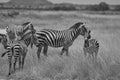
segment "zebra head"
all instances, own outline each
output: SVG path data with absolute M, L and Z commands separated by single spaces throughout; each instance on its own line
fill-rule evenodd
M 30 31 L 30 32 L 27 33 L 31 33 L 31 49 L 33 45 L 33 43 L 34 35 L 36 31 L 34 28 L 33 24 L 31 22 L 27 22 L 22 25 L 28 25 L 25 27 L 28 27 Z
M 91 38 L 91 34 L 89 33 L 91 33 L 90 29 L 89 31 L 85 33 L 84 38 L 86 40 L 92 39 Z
M 21 26 L 23 27 L 22 30 L 18 30 L 16 33 L 18 37 L 19 35 L 19 39 L 21 37 L 22 38 L 25 34 L 29 33 L 33 34 L 37 31 L 34 29 L 34 27 L 31 22 L 25 22 L 27 23 L 23 23 Z
M 8 44 L 7 35 L 4 34 L 0 34 L 0 44 L 1 42 L 5 49 L 6 49 L 8 45 L 7 42 Z
M 91 34 L 90 36 L 91 31 L 87 28 L 86 28 L 84 24 L 80 25 L 82 27 L 79 28 L 80 32 L 80 34 L 86 38 L 91 38 Z
M 86 25 L 82 22 L 78 22 L 76 23 L 71 27 L 68 29 L 73 31 L 76 32 L 77 35 L 79 35 L 79 34 L 85 37 L 87 34 L 88 36 L 89 30 L 84 26 Z
M 23 33 L 27 31 L 28 30 L 32 31 L 34 34 L 36 30 L 34 28 L 33 24 L 30 22 L 25 22 L 27 23 L 23 23 L 22 25 L 24 29 Z

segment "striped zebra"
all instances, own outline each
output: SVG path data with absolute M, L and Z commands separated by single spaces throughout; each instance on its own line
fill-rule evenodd
M 14 41 L 17 39 L 19 39 L 25 34 L 28 32 L 35 30 L 33 27 L 32 23 L 31 22 L 28 22 L 24 23 L 21 25 L 17 25 L 19 26 L 15 25 L 14 25 L 11 27 L 7 26 L 6 30 L 7 34 L 7 35 L 9 42 Z
M 9 71 L 8 76 L 12 74 L 11 73 L 16 71 L 16 64 L 18 60 L 19 64 L 19 69 L 23 69 L 24 64 L 24 60 L 27 52 L 28 51 L 26 45 L 24 43 L 18 42 L 14 42 L 16 43 L 9 44 L 7 47 L 7 51 L 0 56 L 2 57 L 6 54 L 7 54 L 9 63 Z M 12 70 L 12 68 L 13 68 L 13 69 Z
M 88 53 L 89 56 L 92 55 L 93 59 L 96 58 L 97 58 L 97 56 L 99 48 L 99 44 L 97 40 L 92 38 L 91 40 L 91 36 L 90 36 L 86 38 L 85 37 L 83 50 L 84 51 L 84 55 L 87 56 Z M 90 33 L 90 32 L 89 31 L 89 33 Z
M 76 23 L 71 27 L 68 29 L 59 31 L 57 30 L 48 29 L 44 29 L 35 33 L 34 36 L 34 46 L 35 44 L 37 48 L 38 46 L 37 55 L 38 59 L 40 59 L 40 55 L 42 47 L 44 47 L 43 52 L 46 57 L 47 55 L 48 46 L 49 46 L 58 48 L 56 47 L 63 47 L 61 53 L 59 54 L 63 55 L 63 54 L 66 50 L 66 54 L 68 57 L 68 52 L 69 48 L 73 43 L 76 38 L 80 35 L 85 36 L 87 36 L 88 29 L 86 28 L 83 22 L 79 22 L 77 23 Z
M 10 75 L 12 71 L 11 66 L 12 68 L 12 63 L 13 65 L 13 69 L 14 67 L 13 71 L 14 73 L 16 69 L 15 68 L 17 60 L 19 59 L 19 69 L 23 69 L 25 59 L 28 49 L 26 48 L 30 45 L 31 41 L 31 33 L 27 33 L 26 35 L 19 40 L 13 41 L 15 42 L 8 43 L 6 49 L 7 51 L 0 56 L 2 57 L 6 55 L 4 54 L 8 54 L 9 67 L 9 71 L 8 75 Z M 25 37 L 26 36 L 28 37 Z M 13 61 L 15 62 L 12 62 Z

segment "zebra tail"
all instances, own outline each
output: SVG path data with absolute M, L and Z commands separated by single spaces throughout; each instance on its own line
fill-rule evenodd
M 1 57 L 4 57 L 6 53 L 10 52 L 9 51 L 5 51 L 7 52 L 2 53 Z

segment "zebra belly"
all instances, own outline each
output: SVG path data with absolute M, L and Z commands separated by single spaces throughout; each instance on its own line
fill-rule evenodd
M 65 46 L 64 45 L 64 43 L 63 42 L 59 42 L 55 43 L 55 42 L 52 44 L 48 44 L 48 46 L 55 47 L 56 48 Z

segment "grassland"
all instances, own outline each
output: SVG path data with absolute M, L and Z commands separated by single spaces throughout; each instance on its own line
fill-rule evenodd
M 59 56 L 60 54 L 61 48 L 53 48 L 49 47 L 48 53 L 48 57 L 46 57 L 42 54 L 41 53 L 41 58 L 39 62 L 36 55 L 36 49 L 35 45 L 33 49 L 29 48 L 29 50 L 26 57 L 25 63 L 24 70 L 20 71 L 16 71 L 16 73 L 11 75 L 10 77 L 6 77 L 6 76 L 8 72 L 8 66 L 7 57 L 1 58 L 0 59 L 0 79 L 4 79 L 25 80 L 120 80 L 120 15 L 106 15 L 88 14 L 81 12 L 76 11 L 74 12 L 68 11 L 70 12 L 57 11 L 59 12 L 51 11 L 20 11 L 19 15 L 14 17 L 4 16 L 3 14 L 7 13 L 9 11 L 0 11 L 0 23 L 0 27 L 4 29 L 7 25 L 18 24 L 22 24 L 22 23 L 27 21 L 31 21 L 37 30 L 40 30 L 44 28 L 47 28 L 59 30 L 63 30 L 68 28 L 78 21 L 86 22 L 86 27 L 87 27 L 92 30 L 92 36 L 98 40 L 100 44 L 100 47 L 97 62 L 94 62 L 90 59 L 84 57 L 83 50 L 82 51 L 84 38 L 81 36 L 78 37 L 70 48 L 69 53 L 70 56 L 68 58 L 65 54 L 61 57 Z M 0 53 L 5 52 L 1 44 Z

